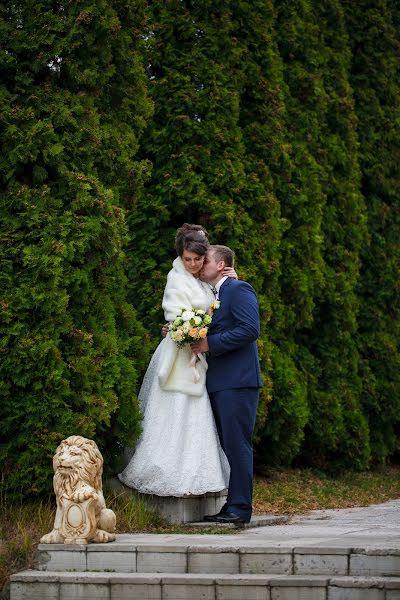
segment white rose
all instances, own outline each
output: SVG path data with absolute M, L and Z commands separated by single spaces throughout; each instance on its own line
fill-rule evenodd
M 187 310 L 182 313 L 181 317 L 184 321 L 188 321 L 194 317 L 195 315 L 196 314 L 192 311 Z
M 195 325 L 200 325 L 202 321 L 202 318 L 198 316 L 195 316 L 194 319 Z
M 205 311 L 201 309 L 197 309 L 196 313 L 199 315 L 204 315 L 205 313 Z
M 191 327 L 190 323 L 189 321 L 185 321 L 181 327 L 183 331 L 183 332 L 187 333 Z

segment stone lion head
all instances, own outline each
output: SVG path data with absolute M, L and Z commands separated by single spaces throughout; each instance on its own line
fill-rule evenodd
M 69 496 L 74 492 L 78 485 L 86 484 L 98 491 L 102 490 L 102 481 L 103 459 L 98 447 L 94 441 L 80 436 L 71 436 L 61 442 L 57 449 L 53 459 L 53 467 L 55 472 L 54 481 L 54 488 L 57 496 L 64 494 Z

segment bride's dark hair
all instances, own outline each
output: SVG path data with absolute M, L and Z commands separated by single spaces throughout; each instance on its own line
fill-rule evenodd
M 182 257 L 184 249 L 195 253 L 201 256 L 204 256 L 209 248 L 208 233 L 201 225 L 184 223 L 176 232 L 175 241 L 175 246 L 178 256 Z

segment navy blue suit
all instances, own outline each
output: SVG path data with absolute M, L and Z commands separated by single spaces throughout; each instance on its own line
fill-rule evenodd
M 228 459 L 231 470 L 227 502 L 225 509 L 236 514 L 246 521 L 250 520 L 252 508 L 253 453 L 251 438 L 254 428 L 260 388 L 262 384 L 256 341 L 260 332 L 259 308 L 255 290 L 246 282 L 229 278 L 221 286 L 219 294 L 220 306 L 214 313 L 208 336 L 209 349 L 207 379 L 207 387 L 222 447 Z

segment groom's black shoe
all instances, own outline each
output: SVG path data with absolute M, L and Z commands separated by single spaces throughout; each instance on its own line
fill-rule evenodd
M 214 515 L 205 515 L 203 518 L 203 520 L 209 522 L 213 522 L 217 521 L 218 518 L 227 513 L 223 512 L 221 512 Z
M 249 521 L 231 512 L 224 512 L 224 513 L 216 516 L 214 520 L 215 522 L 220 523 L 224 523 L 243 524 Z
M 215 522 L 217 518 L 225 514 L 226 514 L 226 509 L 227 505 L 225 504 L 221 509 L 219 513 L 217 513 L 214 515 L 205 515 L 203 518 L 204 521 L 211 522 Z

